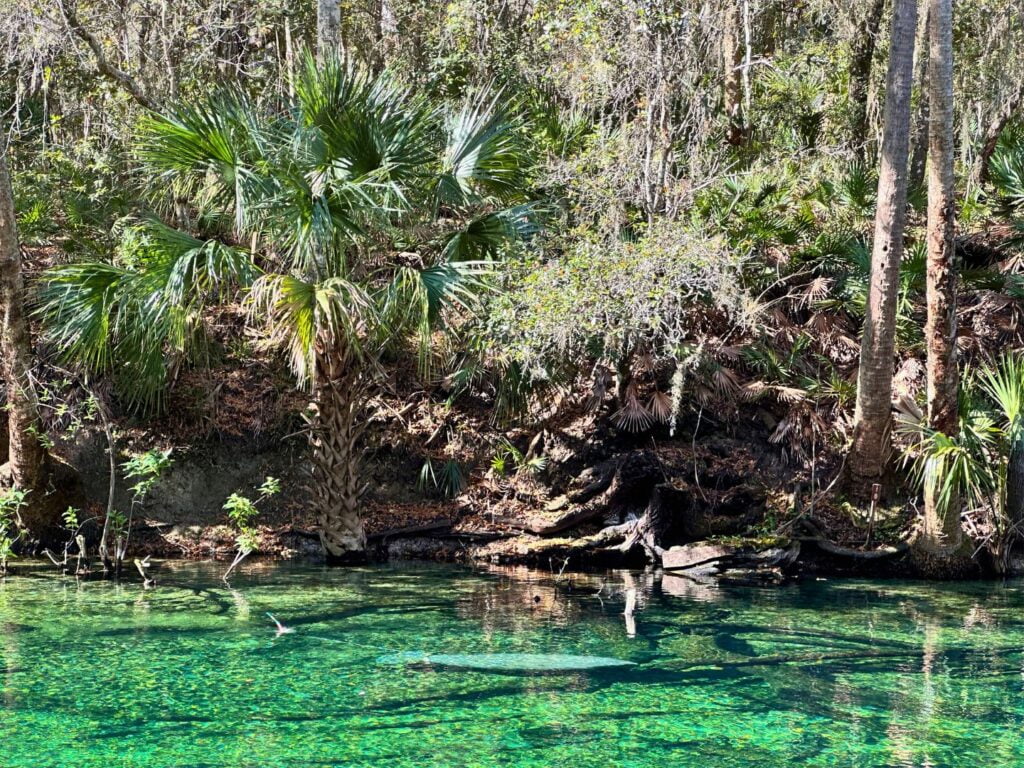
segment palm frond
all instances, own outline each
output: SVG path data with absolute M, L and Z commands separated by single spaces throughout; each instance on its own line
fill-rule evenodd
M 1024 357 L 1007 352 L 994 365 L 985 367 L 979 373 L 981 386 L 986 393 L 996 404 L 1010 431 L 1018 431 L 1024 428 L 1024 379 Z
M 536 205 L 528 204 L 521 204 L 509 208 L 486 213 L 472 219 L 460 230 L 450 235 L 444 247 L 443 253 L 446 260 L 452 262 L 496 257 L 504 246 L 510 243 L 526 241 L 538 232 Z
M 310 282 L 289 274 L 267 274 L 256 280 L 249 295 L 252 318 L 267 324 L 271 342 L 286 349 L 291 370 L 302 386 L 314 383 L 316 372 L 316 355 L 319 347 L 326 355 L 341 347 L 356 359 L 365 356 L 369 330 L 375 327 L 376 308 L 372 300 L 359 285 L 341 278 L 332 278 L 320 283 Z
M 248 254 L 214 240 L 203 241 L 169 228 L 157 220 L 147 220 L 126 231 L 121 250 L 126 262 L 124 266 L 93 262 L 81 262 L 57 267 L 44 274 L 38 296 L 37 312 L 43 320 L 45 338 L 60 350 L 63 358 L 92 371 L 114 371 L 121 391 L 131 404 L 146 411 L 158 408 L 167 377 L 168 356 L 186 357 L 199 340 L 200 314 L 207 302 L 224 299 L 232 288 L 250 283 L 255 268 Z
M 263 180 L 257 169 L 267 154 L 266 139 L 261 133 L 260 125 L 245 94 L 237 90 L 222 90 L 208 98 L 165 115 L 147 115 L 142 121 L 136 146 L 137 153 L 145 168 L 158 179 L 173 186 L 177 194 L 228 207 L 234 212 L 236 232 L 244 231 L 250 214 L 249 207 L 263 197 Z
M 522 154 L 517 145 L 513 126 L 499 106 L 501 92 L 484 91 L 472 95 L 459 111 L 450 116 L 446 128 L 447 146 L 442 159 L 442 167 L 435 194 L 439 204 L 459 206 L 467 202 L 489 197 L 500 200 L 509 200 L 518 196 L 523 186 Z
M 37 296 L 36 314 L 43 319 L 44 339 L 56 347 L 64 360 L 77 362 L 92 370 L 99 371 L 107 369 L 111 361 L 111 348 L 114 342 L 112 331 L 116 318 L 120 287 L 129 274 L 128 270 L 110 264 L 98 262 L 79 262 L 57 267 L 44 274 Z

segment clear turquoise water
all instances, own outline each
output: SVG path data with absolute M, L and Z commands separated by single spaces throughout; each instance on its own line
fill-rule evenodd
M 772 589 L 699 587 L 674 577 L 619 573 L 574 578 L 573 590 L 549 574 L 418 565 L 342 570 L 253 564 L 225 588 L 215 565 L 165 564 L 158 589 L 61 579 L 41 572 L 0 581 L 0 767 L 256 766 L 617 766 L 1024 766 L 1024 593 L 1021 585 L 814 581 Z M 460 669 L 413 662 L 421 654 L 525 653 L 603 656 L 636 662 L 630 667 L 545 674 Z M 640 592 L 635 637 L 626 633 L 623 589 Z M 265 612 L 270 611 L 296 631 L 277 637 Z

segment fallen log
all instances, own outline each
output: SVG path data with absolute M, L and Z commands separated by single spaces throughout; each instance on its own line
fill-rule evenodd
M 867 560 L 881 559 L 895 556 L 907 551 L 910 547 L 905 541 L 893 546 L 885 546 L 870 550 L 861 550 L 842 546 L 834 543 L 826 537 L 817 521 L 809 516 L 800 521 L 800 526 L 811 535 L 798 537 L 800 541 L 812 543 L 825 552 L 834 556 L 854 559 Z
M 605 511 L 603 505 L 595 503 L 585 505 L 565 512 L 553 518 L 538 516 L 528 518 L 524 521 L 512 517 L 500 516 L 495 518 L 496 522 L 500 522 L 518 530 L 540 536 L 546 536 L 555 534 L 580 524 L 596 517 Z
M 834 556 L 857 559 L 868 560 L 892 557 L 907 552 L 910 546 L 903 542 L 896 546 L 887 546 L 869 550 L 860 550 L 841 546 L 834 543 L 825 538 L 816 536 L 799 537 L 799 541 L 812 543 L 825 552 Z
M 368 534 L 366 539 L 371 540 L 385 539 L 451 528 L 455 521 L 449 519 L 420 524 L 389 529 Z
M 662 568 L 667 571 L 682 571 L 703 569 L 714 571 L 786 568 L 794 563 L 800 552 L 800 540 L 787 541 L 785 546 L 760 546 L 754 542 L 735 544 L 720 542 L 702 542 L 669 548 L 662 553 Z

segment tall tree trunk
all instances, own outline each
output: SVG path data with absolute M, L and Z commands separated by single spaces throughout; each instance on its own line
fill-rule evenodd
M 1005 512 L 1011 526 L 1018 532 L 1010 537 L 1011 541 L 1015 539 L 1019 540 L 1024 534 L 1024 435 L 1017 435 L 1011 447 L 1007 468 Z
M 312 434 L 314 495 L 322 545 L 329 564 L 347 564 L 361 562 L 366 559 L 366 539 L 359 508 L 361 495 L 359 442 L 365 423 L 360 419 L 366 388 L 364 380 L 357 367 L 345 352 L 334 347 L 327 347 L 317 351 L 316 416 Z
M 988 128 L 974 168 L 974 176 L 977 181 L 982 183 L 987 181 L 989 176 L 989 165 L 997 147 L 1000 138 L 1007 124 L 1013 117 L 1024 102 L 1024 83 L 1022 83 L 1003 103 Z
M 743 30 L 741 15 L 740 0 L 726 0 L 724 9 L 722 50 L 723 54 L 723 88 L 724 110 L 728 120 L 727 139 L 730 144 L 737 146 L 744 144 L 746 134 L 746 128 L 744 122 L 742 90 L 744 55 L 744 48 L 742 44 Z
M 9 451 L 9 429 L 7 412 L 6 407 L 6 397 L 0 401 L 0 465 L 4 464 L 8 461 Z
M 6 466 L 10 482 L 23 490 L 29 491 L 28 506 L 22 513 L 22 522 L 33 536 L 48 536 L 52 525 L 60 521 L 52 519 L 51 506 L 43 503 L 48 478 L 49 462 L 47 452 L 39 438 L 38 404 L 31 378 L 32 350 L 24 311 L 25 295 L 20 247 L 18 239 L 11 184 L 5 153 L 0 153 L 0 357 L 7 395 L 8 446 L 9 458 Z
M 866 491 L 871 484 L 881 482 L 890 457 L 891 400 L 900 264 L 902 256 L 906 211 L 910 110 L 917 11 L 915 0 L 895 0 L 884 114 L 883 136 L 868 303 L 862 337 L 853 441 L 849 464 L 851 476 L 860 491 Z
M 376 73 L 380 72 L 387 66 L 386 53 L 388 46 L 388 41 L 397 38 L 397 23 L 389 0 L 375 0 L 372 10 L 373 16 L 373 49 L 370 53 L 370 61 L 372 70 Z
M 912 190 L 920 188 L 924 184 L 929 142 L 930 101 L 929 84 L 929 50 L 930 8 L 926 8 L 920 27 L 916 49 L 916 69 L 915 80 L 919 85 L 919 96 L 917 110 L 915 117 L 911 145 L 911 155 L 908 187 Z
M 848 94 L 852 111 L 851 120 L 851 145 L 861 162 L 868 162 L 869 125 L 868 118 L 868 97 L 873 59 L 875 54 L 877 38 L 886 0 L 871 0 L 859 35 L 852 46 L 849 74 Z
M 927 248 L 927 315 L 925 333 L 927 352 L 927 415 L 929 427 L 955 437 L 959 428 L 958 399 L 958 374 L 956 358 L 956 280 L 954 230 L 955 205 L 954 192 L 954 140 L 952 0 L 929 0 L 929 32 L 928 97 L 930 104 L 928 183 Z M 970 552 L 960 524 L 960 498 L 952 498 L 946 508 L 940 507 L 935 489 L 926 483 L 925 509 L 917 545 L 926 552 L 947 557 L 968 556 Z
M 317 0 L 317 57 L 321 61 L 328 57 L 341 55 L 343 51 L 342 40 L 340 0 Z

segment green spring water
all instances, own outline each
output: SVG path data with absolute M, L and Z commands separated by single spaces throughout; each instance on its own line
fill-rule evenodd
M 811 581 L 768 589 L 696 585 L 678 577 L 618 572 L 569 578 L 522 570 L 474 570 L 455 566 L 399 565 L 351 570 L 256 563 L 243 568 L 228 589 L 219 579 L 223 565 L 163 564 L 157 589 L 145 591 L 137 584 L 77 583 L 41 569 L 0 582 L 0 767 L 140 767 L 500 766 L 706 766 L 715 768 L 778 766 L 1024 766 L 1024 596 L 1021 583 L 929 585 L 903 582 Z M 430 654 L 487 659 L 482 669 L 430 663 Z M 632 635 L 622 612 L 628 588 L 640 596 Z M 580 657 L 605 657 L 635 664 L 587 669 Z M 266 611 L 295 631 L 278 637 Z

